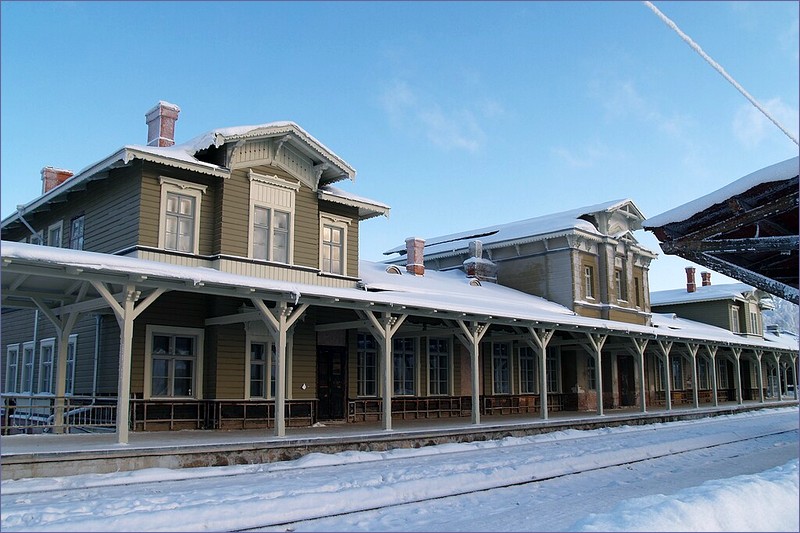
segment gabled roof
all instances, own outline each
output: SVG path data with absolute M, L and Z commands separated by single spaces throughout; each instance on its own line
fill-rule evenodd
M 645 218 L 631 199 L 622 199 L 504 224 L 499 224 L 437 237 L 426 238 L 425 247 L 425 257 L 456 255 L 468 249 L 469 243 L 476 239 L 481 241 L 484 249 L 490 249 L 540 240 L 557 235 L 578 231 L 599 236 L 609 234 L 615 237 L 626 235 L 630 237 L 630 231 L 641 228 L 640 222 Z M 385 251 L 385 255 L 407 253 L 404 245 Z
M 292 145 L 300 149 L 324 168 L 322 183 L 331 183 L 345 178 L 354 179 L 357 172 L 342 159 L 295 123 L 283 121 L 251 126 L 244 126 L 212 130 L 183 143 L 167 147 L 160 147 L 141 145 L 126 145 L 106 158 L 86 167 L 73 176 L 44 194 L 21 207 L 17 212 L 10 215 L 0 223 L 3 228 L 19 220 L 19 217 L 40 210 L 59 197 L 71 191 L 83 190 L 88 182 L 106 177 L 109 170 L 127 165 L 134 160 L 141 160 L 214 176 L 226 178 L 230 176 L 230 169 L 198 159 L 197 154 L 210 146 L 219 147 L 226 143 L 246 139 L 287 136 Z M 379 203 L 364 199 L 366 204 L 379 205 Z
M 725 284 L 701 286 L 697 287 L 694 292 L 688 292 L 685 288 L 656 291 L 650 293 L 651 307 L 662 305 L 693 303 L 706 301 L 729 300 L 741 301 L 746 299 L 758 289 L 743 283 L 734 283 L 732 284 Z
M 322 173 L 327 179 L 322 183 L 331 183 L 347 178 L 354 180 L 356 175 L 356 170 L 336 154 L 294 122 L 288 121 L 278 121 L 257 125 L 240 126 L 215 129 L 200 135 L 188 141 L 182 145 L 187 152 L 195 154 L 212 146 L 219 147 L 224 144 L 242 140 L 248 140 L 289 136 L 290 142 L 313 160 L 320 164 L 327 164 L 331 167 Z

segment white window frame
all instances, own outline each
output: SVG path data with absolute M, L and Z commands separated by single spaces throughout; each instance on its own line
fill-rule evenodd
M 70 249 L 83 250 L 85 243 L 85 213 L 72 218 L 70 221 L 70 234 L 69 247 Z M 81 229 L 80 234 L 79 241 L 76 241 L 75 234 L 75 225 L 76 221 L 80 221 L 80 227 Z
M 357 397 L 377 397 L 380 393 L 380 381 L 378 375 L 380 371 L 380 346 L 376 339 L 370 333 L 362 332 L 358 332 L 358 336 L 364 338 L 365 342 L 370 339 L 374 347 L 362 348 L 357 341 L 357 355 Z M 365 362 L 368 356 L 374 357 L 374 365 L 370 365 L 374 368 L 373 379 L 368 379 Z M 372 383 L 375 392 L 367 391 L 367 384 Z
M 194 198 L 195 211 L 193 215 L 194 221 L 192 249 L 191 253 L 196 255 L 199 254 L 199 241 L 202 197 L 207 190 L 207 186 L 176 179 L 163 176 L 159 176 L 159 182 L 161 187 L 158 247 L 162 249 L 166 249 L 166 229 L 167 205 L 168 193 L 177 194 Z
M 32 394 L 34 390 L 33 386 L 34 380 L 36 356 L 36 347 L 34 341 L 23 343 L 23 350 L 22 363 L 20 371 L 20 388 L 22 393 Z
M 392 339 L 393 345 L 392 349 L 393 367 L 392 378 L 393 382 L 392 386 L 393 396 L 415 396 L 418 389 L 418 346 L 417 339 L 405 337 Z M 408 355 L 411 355 L 411 359 L 413 363 L 410 371 L 411 375 L 410 379 L 412 386 L 411 393 L 405 392 L 405 385 L 409 380 L 405 363 Z M 403 392 L 398 392 L 398 380 L 402 378 Z M 398 368 L 398 361 L 402 363 L 403 375 L 395 370 Z M 406 344 L 410 342 L 411 348 L 409 349 L 404 346 L 398 347 L 398 343 Z
M 250 182 L 250 197 L 248 233 L 248 257 L 252 259 L 275 261 L 273 257 L 274 213 L 278 211 L 288 214 L 287 257 L 286 264 L 294 265 L 294 238 L 295 226 L 296 194 L 301 184 L 289 181 L 274 175 L 268 175 L 260 174 L 250 170 L 248 175 Z M 269 227 L 270 231 L 269 242 L 267 247 L 268 255 L 267 259 L 254 257 L 254 224 L 256 207 L 269 210 L 270 222 Z
M 510 343 L 506 342 L 493 342 L 491 345 L 491 349 L 492 393 L 496 395 L 508 395 L 513 393 L 512 385 L 513 374 L 512 363 L 512 348 Z M 499 390 L 498 383 L 497 366 L 496 364 L 498 359 L 505 359 L 507 367 L 507 375 L 505 381 L 508 390 L 503 391 Z M 505 354 L 498 354 L 496 350 L 500 346 L 505 346 Z
M 520 346 L 518 350 L 519 358 L 519 388 L 520 394 L 539 394 L 539 370 L 538 365 L 539 359 L 538 355 L 532 347 L 528 346 Z M 533 377 L 530 383 L 531 386 L 528 391 L 523 385 L 527 380 L 523 378 L 526 372 L 525 367 L 530 364 Z
M 274 341 L 271 337 L 263 335 L 254 335 L 248 334 L 246 340 L 245 392 L 245 400 L 254 400 L 274 399 L 273 386 L 277 386 L 275 372 L 277 366 L 277 356 Z M 264 371 L 264 396 L 253 396 L 251 392 L 251 382 L 252 348 L 253 344 L 265 344 L 265 360 L 263 361 Z
M 8 344 L 6 353 L 5 386 L 4 392 L 13 393 L 18 392 L 18 387 L 19 383 L 18 379 L 19 371 L 19 358 L 20 344 Z
M 559 347 L 548 347 L 546 350 L 546 356 L 545 361 L 547 380 L 547 394 L 557 393 L 561 393 L 562 372 L 561 365 L 561 351 Z M 551 381 L 555 382 L 553 387 L 551 387 Z
M 55 337 L 40 340 L 39 347 L 39 366 L 38 391 L 41 394 L 51 395 L 55 393 L 53 389 L 56 355 L 56 348 Z M 49 350 L 50 355 L 49 359 L 45 357 L 46 350 Z
M 697 364 L 698 389 L 703 390 L 711 389 L 710 383 L 711 385 L 711 365 L 709 360 L 703 357 L 696 357 Z
M 584 290 L 585 298 L 595 300 L 594 291 L 594 269 L 592 265 L 584 265 Z
M 734 333 L 741 333 L 741 324 L 739 312 L 740 310 L 739 306 L 733 304 L 730 308 L 730 313 L 731 331 Z
M 153 398 L 152 391 L 152 366 L 153 362 L 152 345 L 154 335 L 177 336 L 196 336 L 196 348 L 194 370 L 192 378 L 192 396 L 156 396 L 160 398 L 188 398 L 199 399 L 203 397 L 203 363 L 204 329 L 155 325 L 146 325 L 145 353 L 144 380 L 143 396 L 145 400 Z
M 587 390 L 597 390 L 597 376 L 596 372 L 597 366 L 595 357 L 591 355 L 587 355 L 586 364 L 586 369 L 587 377 L 586 386 Z
M 70 396 L 74 394 L 75 377 L 77 354 L 77 344 L 78 334 L 71 334 L 68 341 L 68 347 L 67 351 L 65 393 L 66 396 Z
M 759 332 L 759 326 L 758 313 L 751 311 L 750 314 L 750 326 L 751 330 L 750 333 L 754 334 L 758 334 Z
M 627 303 L 628 299 L 626 277 L 625 279 L 624 270 L 620 269 L 615 269 L 615 282 L 617 290 L 617 297 L 618 301 Z
M 320 213 L 319 256 L 319 267 L 321 271 L 345 276 L 348 275 L 347 268 L 348 248 L 347 244 L 348 240 L 348 228 L 352 222 L 352 219 L 337 216 L 326 213 Z M 327 268 L 324 260 L 325 244 L 323 238 L 325 225 L 326 226 L 342 230 L 341 257 L 341 272 L 333 272 Z
M 683 375 L 684 373 L 683 356 L 670 356 L 670 377 L 672 381 L 671 386 L 673 391 L 680 391 L 685 390 L 685 383 Z
M 53 247 L 62 247 L 63 239 L 63 220 L 61 220 L 53 224 L 48 227 L 47 236 L 47 245 Z M 53 231 L 57 229 L 58 233 L 58 241 L 55 245 L 52 240 Z
M 427 343 L 428 363 L 427 367 L 428 373 L 428 396 L 445 396 L 452 395 L 453 385 L 453 344 L 451 339 L 446 337 L 429 337 Z M 447 352 L 443 354 L 437 352 L 438 356 L 445 355 L 447 363 L 447 391 L 442 391 L 440 390 L 435 393 L 432 392 L 431 385 L 433 381 L 431 378 L 431 363 L 433 358 L 431 355 L 431 341 L 445 341 L 447 344 Z

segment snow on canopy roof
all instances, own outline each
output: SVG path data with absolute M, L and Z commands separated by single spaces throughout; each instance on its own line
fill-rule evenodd
M 697 286 L 695 292 L 688 292 L 685 288 L 664 290 L 651 292 L 650 296 L 651 306 L 721 300 L 743 300 L 745 293 L 753 292 L 757 289 L 749 285 L 742 283 L 733 283 L 727 284 L 701 286 Z
M 276 136 L 282 134 L 293 133 L 302 140 L 317 153 L 338 166 L 351 179 L 355 178 L 356 172 L 354 168 L 326 146 L 294 122 L 288 121 L 276 121 L 257 125 L 251 125 L 220 128 L 209 131 L 183 143 L 184 149 L 193 154 L 212 146 L 218 147 L 227 142 L 236 140 L 260 137 Z
M 480 240 L 485 248 L 492 248 L 491 244 L 518 242 L 529 240 L 537 240 L 543 236 L 563 231 L 570 231 L 576 229 L 600 235 L 598 230 L 592 223 L 582 219 L 580 217 L 602 212 L 612 212 L 628 205 L 632 206 L 638 215 L 639 211 L 631 199 L 620 199 L 612 201 L 578 208 L 558 213 L 545 215 L 524 220 L 490 226 L 426 239 L 425 246 L 425 255 L 433 255 L 454 253 L 468 248 L 469 242 L 476 239 Z M 405 246 L 399 246 L 386 251 L 384 255 L 396 253 L 402 254 L 406 252 Z
M 362 220 L 380 215 L 388 215 L 390 208 L 388 205 L 377 201 L 353 194 L 337 187 L 330 185 L 324 185 L 319 188 L 321 198 L 329 201 L 341 203 L 353 207 L 359 208 L 359 218 Z
M 364 288 L 339 288 L 289 282 L 222 272 L 211 268 L 182 266 L 142 259 L 7 241 L 1 241 L 0 250 L 4 263 L 12 264 L 15 260 L 48 266 L 73 267 L 89 272 L 117 277 L 141 275 L 152 286 L 163 281 L 177 281 L 189 291 L 228 290 L 237 297 L 241 288 L 291 295 L 295 300 L 320 298 L 328 301 L 338 299 L 356 303 L 385 305 L 400 312 L 405 308 L 440 311 L 500 319 L 539 323 L 567 328 L 572 327 L 629 334 L 651 335 L 781 349 L 786 349 L 768 340 L 739 337 L 727 330 L 682 319 L 655 319 L 653 327 L 579 316 L 561 305 L 510 288 L 490 283 L 474 286 L 457 271 L 447 272 L 428 271 L 425 276 L 386 273 L 386 264 L 360 261 L 364 276 Z M 3 296 L 13 296 L 8 291 Z
M 741 178 L 716 191 L 660 214 L 647 219 L 642 223 L 643 227 L 648 228 L 662 227 L 671 223 L 684 221 L 696 214 L 737 195 L 745 192 L 761 184 L 778 181 L 784 181 L 799 175 L 800 157 L 794 157 L 756 171 Z

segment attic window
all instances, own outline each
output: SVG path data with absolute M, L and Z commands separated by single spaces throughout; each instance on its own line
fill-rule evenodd
M 472 286 L 482 286 L 481 282 L 477 279 L 473 279 L 468 283 Z
M 398 266 L 394 265 L 391 265 L 386 268 L 386 273 L 391 274 L 403 275 L 401 270 Z

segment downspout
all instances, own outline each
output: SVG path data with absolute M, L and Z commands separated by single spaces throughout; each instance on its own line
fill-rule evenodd
M 93 364 L 92 400 L 92 404 L 96 403 L 97 388 L 98 366 L 100 346 L 100 335 L 103 316 L 98 312 L 95 316 L 96 320 L 95 331 L 95 340 Z

